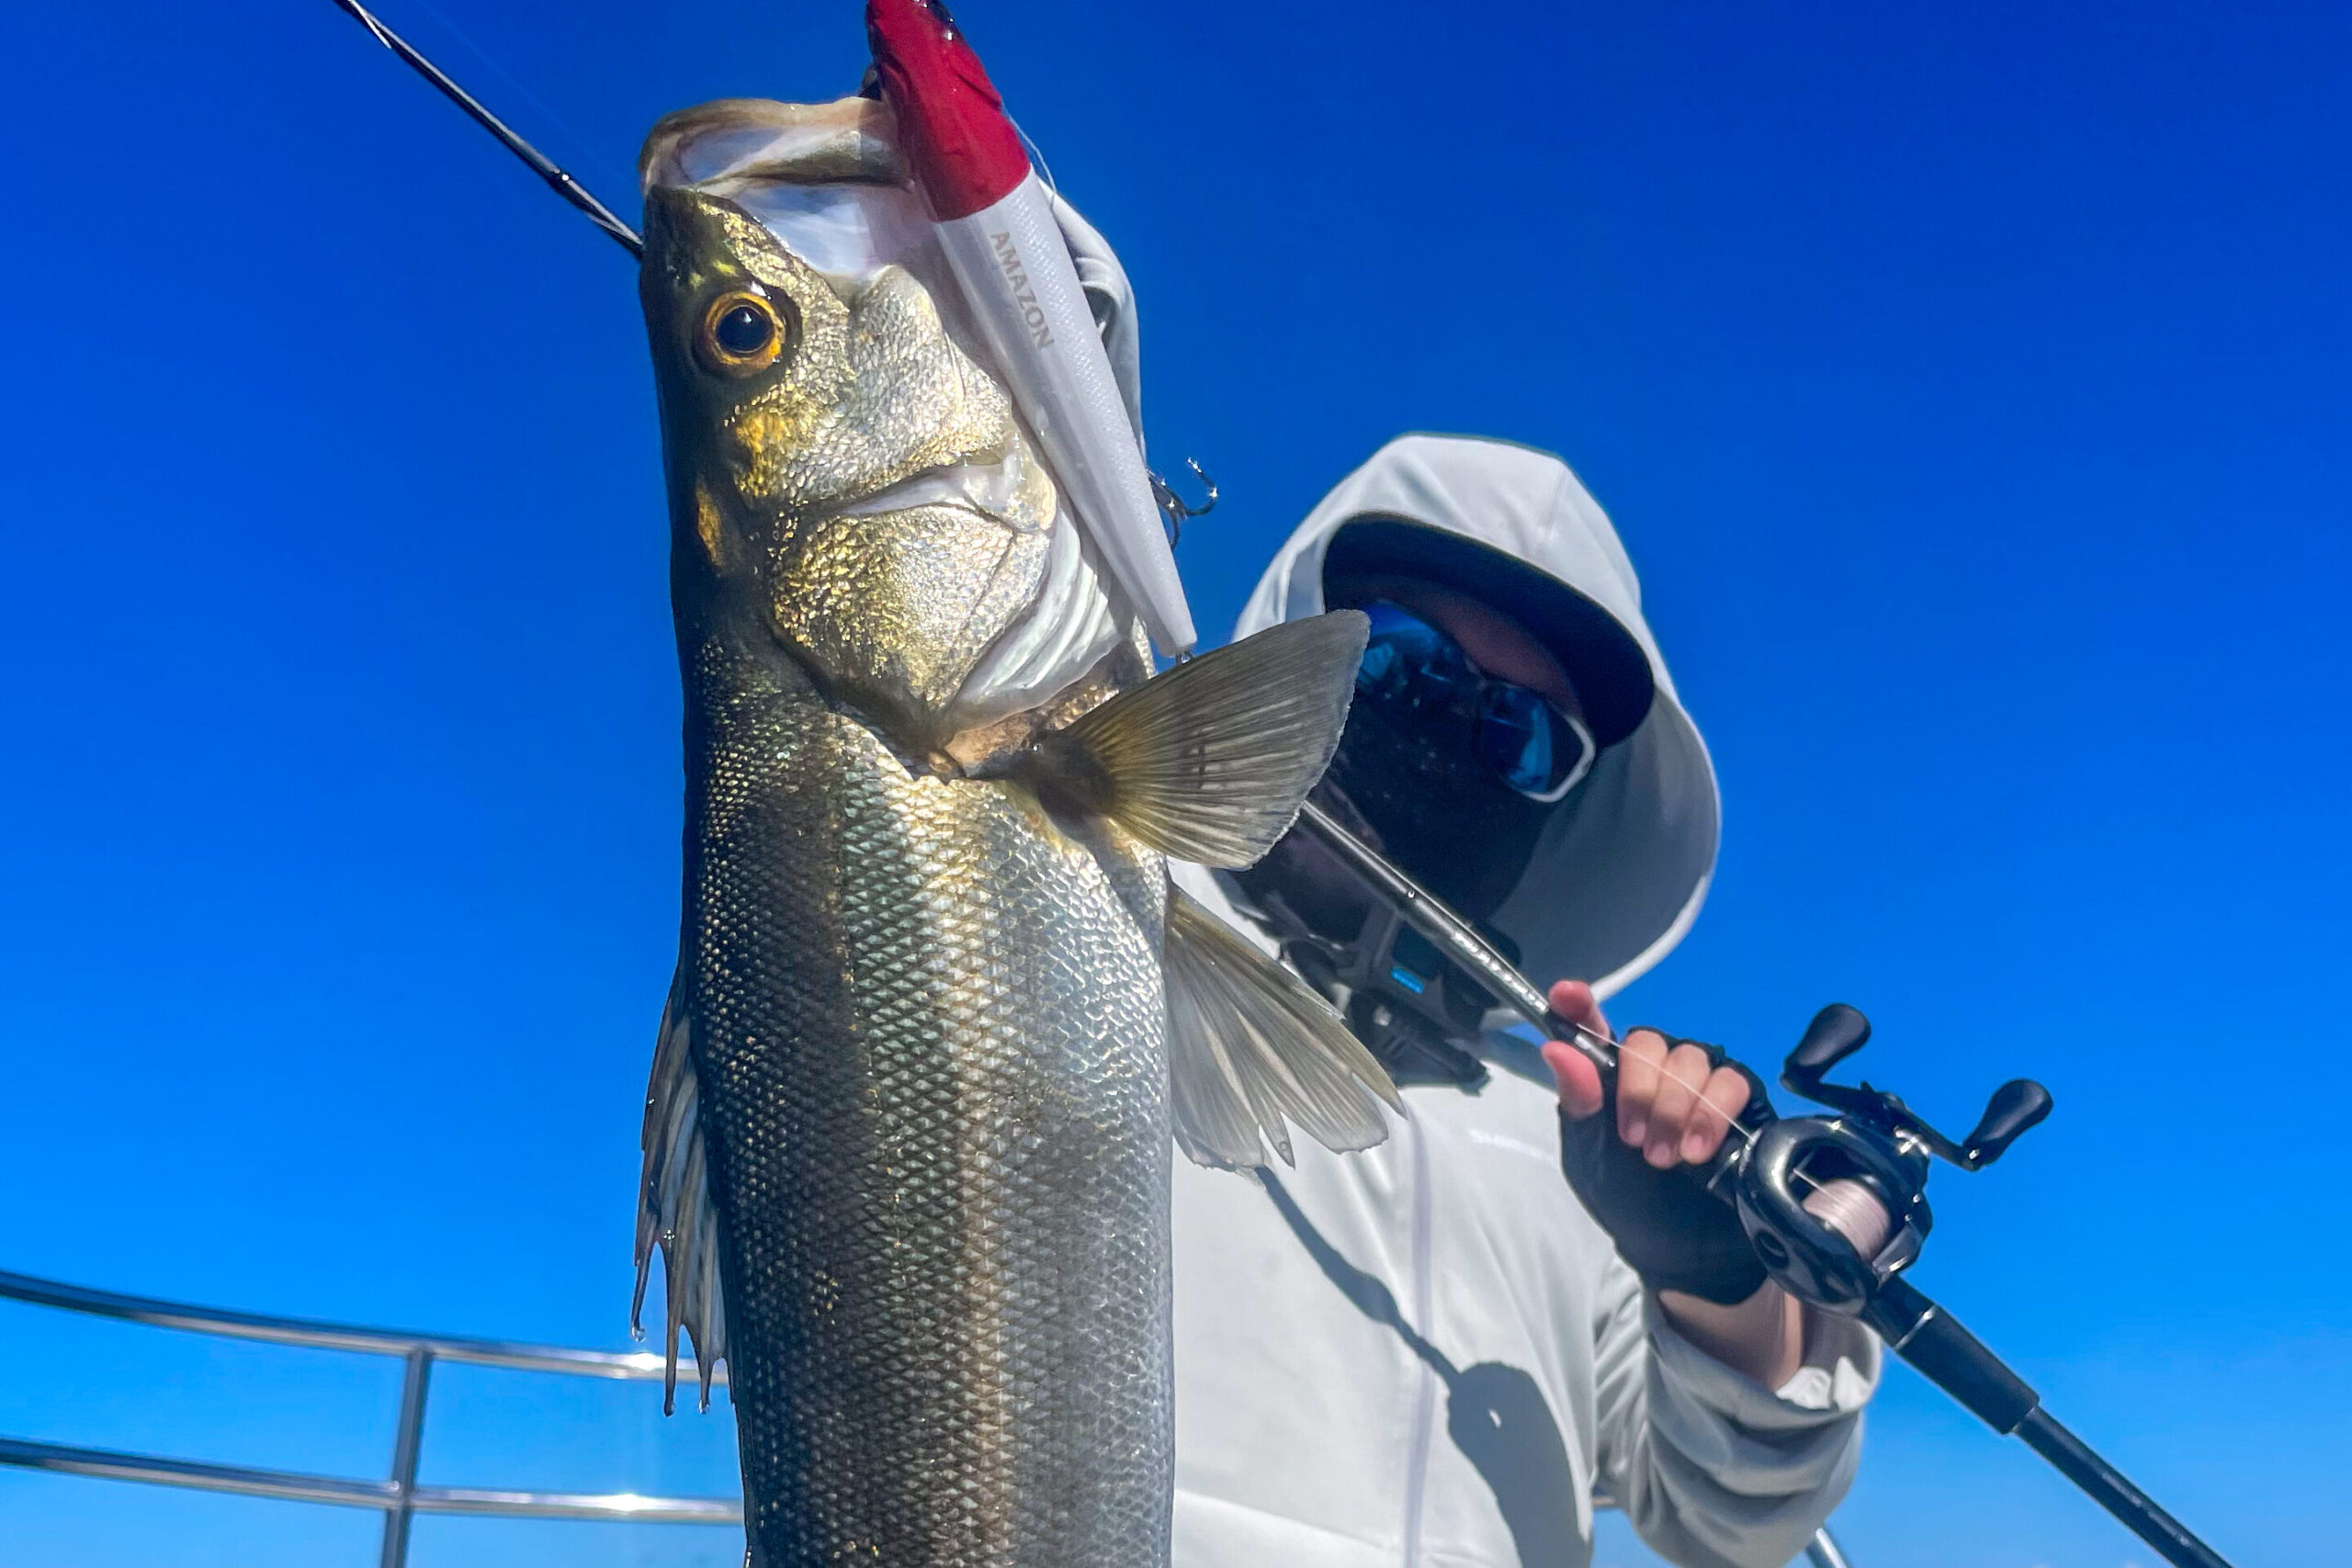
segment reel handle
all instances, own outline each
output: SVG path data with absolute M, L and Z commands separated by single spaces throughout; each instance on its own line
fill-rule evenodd
M 2000 1156 L 2016 1139 L 2047 1117 L 2053 1106 L 2050 1091 L 2031 1080 L 2011 1080 L 1996 1090 L 1975 1128 L 1960 1143 L 1944 1136 L 1894 1095 L 1872 1088 L 1867 1081 L 1852 1087 L 1826 1082 L 1826 1071 L 1868 1043 L 1871 1027 L 1864 1014 L 1846 1004 L 1833 1003 L 1819 1011 L 1784 1061 L 1781 1082 L 1792 1091 L 1868 1123 L 1906 1145 L 1924 1150 L 1964 1169 L 1979 1170 Z
M 1979 1169 L 1998 1158 L 2018 1136 L 2045 1119 L 2053 1108 L 2052 1097 L 2043 1086 L 2031 1080 L 2018 1079 L 2007 1082 L 1995 1091 L 1980 1122 L 1962 1142 L 1961 1163 L 1968 1169 Z
M 1842 1003 L 1832 1003 L 1821 1010 L 1808 1026 L 1802 1039 L 1784 1060 L 1782 1083 L 1792 1091 L 1812 1099 L 1827 1070 L 1865 1045 L 1871 1037 L 1871 1023 L 1860 1010 Z

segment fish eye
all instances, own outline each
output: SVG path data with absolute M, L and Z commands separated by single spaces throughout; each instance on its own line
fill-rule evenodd
M 723 313 L 713 325 L 714 340 L 723 351 L 733 356 L 748 357 L 757 354 L 768 345 L 774 335 L 773 320 L 768 314 L 747 303 L 738 303 Z
M 709 368 L 737 376 L 755 373 L 771 366 L 786 347 L 789 329 L 775 305 L 761 295 L 736 289 L 721 296 L 706 310 L 700 344 Z

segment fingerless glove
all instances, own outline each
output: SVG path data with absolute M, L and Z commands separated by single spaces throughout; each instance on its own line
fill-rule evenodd
M 1706 1190 L 1705 1183 L 1744 1139 L 1727 1132 L 1725 1150 L 1707 1165 L 1656 1169 L 1617 1134 L 1615 1076 L 1605 1075 L 1602 1110 L 1579 1121 L 1560 1111 L 1563 1171 L 1577 1197 L 1615 1242 L 1620 1253 L 1650 1290 L 1675 1290 L 1722 1304 L 1736 1304 L 1753 1295 L 1768 1278 L 1732 1205 Z M 1775 1117 L 1763 1083 L 1745 1066 L 1729 1062 L 1749 1084 L 1750 1097 L 1742 1120 L 1758 1129 Z M 1714 1067 L 1727 1064 L 1721 1047 L 1668 1038 L 1668 1044 L 1700 1043 Z

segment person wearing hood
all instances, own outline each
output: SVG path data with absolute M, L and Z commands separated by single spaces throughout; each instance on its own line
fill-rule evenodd
M 1499 1032 L 1506 1016 L 1298 829 L 1256 867 L 1234 876 L 1180 867 L 1179 883 L 1329 995 L 1398 1081 L 1409 1111 L 1377 1149 L 1337 1156 L 1302 1139 L 1294 1168 L 1252 1178 L 1178 1162 L 1174 1190 L 1177 1442 L 1174 1568 L 1543 1568 L 1589 1562 L 1595 1497 L 1612 1499 L 1652 1548 L 1685 1568 L 1773 1568 L 1801 1552 L 1851 1482 L 1879 1347 L 1858 1324 L 1805 1310 L 1766 1281 L 1728 1209 L 1700 1198 L 1672 1168 L 1709 1157 L 1755 1086 L 1717 1054 L 1644 1030 L 1626 1036 L 1613 1115 L 1581 1055 Z M 1495 441 L 1412 434 L 1391 442 L 1331 492 L 1273 558 L 1234 634 L 1347 606 L 1372 619 L 1356 704 L 1316 801 L 1513 952 L 1563 1015 L 1606 1032 L 1599 1004 L 1663 959 L 1696 918 L 1715 863 L 1719 807 L 1712 764 L 1642 615 L 1635 574 L 1607 517 L 1557 457 Z

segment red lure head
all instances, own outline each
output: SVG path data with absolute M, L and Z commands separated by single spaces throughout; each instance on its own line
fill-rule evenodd
M 1030 172 L 1031 163 L 1015 130 L 1002 111 L 1001 96 L 944 5 L 935 0 L 867 0 L 866 19 L 870 48 L 883 96 L 895 113 L 901 150 L 937 220 L 957 219 L 991 206 L 1011 192 Z

